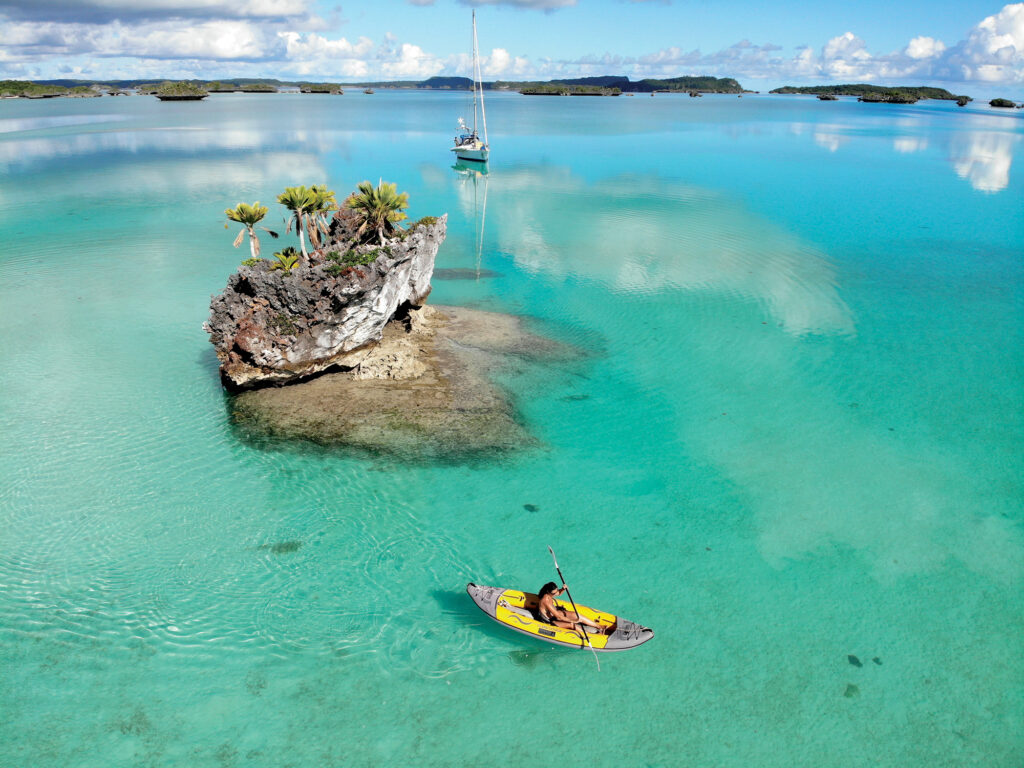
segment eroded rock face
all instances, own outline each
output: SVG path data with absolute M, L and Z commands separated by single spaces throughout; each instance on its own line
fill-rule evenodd
M 359 369 L 372 345 L 381 339 L 385 326 L 400 307 L 422 305 L 428 295 L 436 254 L 446 235 L 446 216 L 414 225 L 404 237 L 387 240 L 373 263 L 346 269 L 339 275 L 330 273 L 333 263 L 325 254 L 348 251 L 353 237 L 351 216 L 341 211 L 331 226 L 329 245 L 311 255 L 310 262 L 286 272 L 271 269 L 271 262 L 263 261 L 254 266 L 243 266 L 230 278 L 224 292 L 212 299 L 210 320 L 204 325 L 216 349 L 223 383 L 231 390 L 242 390 L 265 384 L 281 384 L 300 380 L 336 366 Z M 379 246 L 361 246 L 355 250 L 365 252 Z M 374 376 L 388 378 L 386 367 Z

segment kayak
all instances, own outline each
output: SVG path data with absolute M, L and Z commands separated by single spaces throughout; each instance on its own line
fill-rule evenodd
M 576 603 L 579 614 L 607 628 L 603 631 L 586 626 L 587 635 L 585 639 L 581 629 L 561 628 L 537 619 L 535 614 L 540 600 L 536 594 L 510 589 L 478 585 L 471 582 L 467 586 L 467 591 L 474 601 L 488 616 L 505 626 L 544 641 L 575 648 L 585 648 L 589 646 L 596 651 L 622 651 L 634 648 L 650 640 L 654 635 L 653 630 L 617 616 Z M 555 599 L 555 603 L 570 612 L 574 609 L 569 601 Z

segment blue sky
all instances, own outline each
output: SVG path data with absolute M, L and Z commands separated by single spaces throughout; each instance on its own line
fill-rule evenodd
M 534 79 L 622 73 L 634 79 L 699 74 L 736 77 L 747 88 L 762 90 L 778 85 L 862 81 L 882 83 L 972 85 L 1014 93 L 1024 90 L 1024 3 L 966 2 L 962 0 L 826 2 L 812 6 L 791 0 L 769 3 L 746 0 L 385 0 L 357 3 L 303 0 L 0 0 L 0 78 L 40 79 L 62 77 L 90 79 L 267 77 L 351 81 L 363 79 L 420 79 L 433 75 L 469 74 L 469 9 L 476 6 L 485 79 Z

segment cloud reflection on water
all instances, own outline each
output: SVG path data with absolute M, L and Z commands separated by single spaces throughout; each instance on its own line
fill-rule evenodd
M 925 150 L 928 146 L 928 140 L 922 137 L 908 136 L 894 138 L 893 147 L 896 152 L 903 154 L 909 154 Z
M 319 182 L 327 178 L 322 150 L 299 133 L 289 132 L 268 152 L 265 132 L 229 128 L 221 131 L 165 130 L 120 132 L 114 131 L 13 139 L 0 142 L 0 170 L 6 183 L 0 183 L 0 200 L 6 201 L 13 216 L 15 207 L 32 205 L 31 198 L 19 199 L 13 192 L 19 176 L 31 177 L 37 193 L 58 186 L 61 196 L 74 189 L 77 199 L 118 198 L 128 194 L 148 203 L 164 201 L 178 205 L 222 193 L 226 204 L 238 198 L 271 194 L 300 178 Z
M 619 176 L 591 184 L 561 168 L 537 167 L 491 173 L 488 180 L 490 199 L 488 220 L 501 251 L 512 254 L 517 265 L 524 270 L 566 278 L 572 275 L 601 281 L 616 291 L 635 293 L 678 290 L 738 296 L 764 303 L 777 324 L 790 334 L 854 333 L 854 320 L 839 294 L 834 268 L 826 255 L 776 224 L 743 209 L 739 204 L 708 191 L 650 176 Z M 474 203 L 471 187 L 459 187 L 464 214 L 472 216 Z
M 646 352 L 633 358 L 633 372 L 651 392 L 675 392 L 676 432 L 688 455 L 720 472 L 751 512 L 761 556 L 774 567 L 851 547 L 869 562 L 876 578 L 884 582 L 943 569 L 952 560 L 1005 584 L 1024 573 L 1021 538 L 1009 521 L 976 506 L 980 480 L 963 469 L 962 457 L 938 441 L 903 440 L 844 400 L 853 374 L 814 355 L 822 347 L 780 344 L 780 334 L 754 334 L 732 328 L 729 309 L 710 305 L 681 329 L 661 327 L 662 338 L 635 340 Z M 589 182 L 564 170 L 540 167 L 492 171 L 487 179 L 489 247 L 508 254 L 519 268 L 551 279 L 600 281 L 610 292 L 641 296 L 676 290 L 754 300 L 764 305 L 786 333 L 798 337 L 814 334 L 853 335 L 854 316 L 841 297 L 834 267 L 827 255 L 780 227 L 709 191 L 650 176 L 621 176 Z M 481 201 L 472 184 L 457 184 L 461 211 L 470 221 Z M 669 355 L 666 337 L 686 348 Z
M 948 145 L 949 158 L 955 173 L 961 178 L 968 180 L 974 189 L 986 192 L 1000 192 L 1008 187 L 1015 146 L 1019 139 L 1019 135 L 1005 131 L 1006 124 L 986 115 L 972 116 L 970 124 L 979 126 L 979 130 L 964 130 L 953 133 Z M 798 137 L 810 132 L 815 144 L 835 154 L 854 138 L 869 139 L 874 136 L 868 129 L 872 127 L 871 123 L 829 124 L 812 124 L 793 122 L 789 127 L 790 134 Z M 932 125 L 924 118 L 914 119 L 905 117 L 895 122 L 903 134 L 892 139 L 892 149 L 899 154 L 923 153 L 933 143 L 926 134 Z M 878 126 L 888 130 L 892 126 Z
M 999 192 L 1008 186 L 1014 146 L 1018 137 L 1009 134 L 993 132 L 975 131 L 955 138 L 952 147 L 952 164 L 958 176 L 968 180 L 974 189 L 986 192 Z
M 0 134 L 31 131 L 62 127 L 102 124 L 127 120 L 129 115 L 123 114 L 97 114 L 95 115 L 50 115 L 16 118 L 0 118 Z
M 6 173 L 29 171 L 35 174 L 45 169 L 46 165 L 60 162 L 67 158 L 83 159 L 103 154 L 130 156 L 163 154 L 192 156 L 215 154 L 227 156 L 260 152 L 272 144 L 275 153 L 324 154 L 336 146 L 327 143 L 322 134 L 299 131 L 282 132 L 269 143 L 266 131 L 224 127 L 214 131 L 187 129 L 134 130 L 128 131 L 102 131 L 44 136 L 16 137 L 0 142 L 0 170 Z

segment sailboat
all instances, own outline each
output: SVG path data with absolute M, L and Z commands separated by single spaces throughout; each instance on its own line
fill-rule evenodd
M 473 13 L 473 42 L 472 46 L 473 60 L 473 81 L 472 85 L 473 105 L 473 120 L 471 129 L 460 116 L 458 123 L 459 133 L 455 139 L 455 146 L 451 149 L 459 160 L 479 162 L 486 162 L 489 155 L 483 88 L 478 53 L 477 35 L 474 8 Z M 478 111 L 482 120 L 483 136 L 483 142 L 479 138 L 477 121 Z

